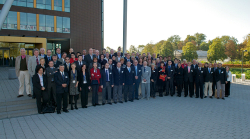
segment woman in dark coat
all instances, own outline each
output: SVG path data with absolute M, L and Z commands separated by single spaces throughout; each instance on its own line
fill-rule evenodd
M 157 83 L 159 91 L 159 96 L 162 97 L 163 97 L 163 86 L 166 85 L 166 80 L 165 82 L 166 75 L 165 68 L 163 60 L 160 64 L 160 68 L 159 66 L 157 72 L 158 70 L 158 78 Z
M 151 70 L 150 85 L 150 91 L 151 89 L 150 93 L 151 97 L 155 98 L 155 94 L 156 90 L 155 91 L 156 82 L 158 77 L 158 73 L 156 67 L 155 69 L 155 64 L 153 64 L 155 63 L 151 64 Z
M 178 66 L 176 70 L 175 71 L 175 78 L 177 85 L 177 96 L 180 97 L 181 97 L 181 94 L 183 86 L 183 78 L 184 80 L 183 72 L 183 68 L 181 67 L 181 63 L 178 63 Z
M 91 83 L 90 85 L 90 79 L 88 71 L 86 68 L 86 64 L 83 64 L 81 68 L 81 73 L 79 73 L 78 79 L 80 88 L 79 92 L 81 93 L 81 104 L 82 108 L 87 108 L 88 102 L 88 94 L 90 87 Z
M 36 74 L 32 77 L 33 88 L 33 92 L 34 92 L 36 96 L 36 100 L 38 112 L 39 114 L 43 114 L 42 109 L 44 105 L 45 107 L 48 101 L 48 96 L 49 98 L 47 91 L 47 79 L 45 75 L 44 76 L 44 71 L 45 69 L 41 66 L 37 66 L 36 70 Z M 44 101 L 41 101 L 42 100 Z

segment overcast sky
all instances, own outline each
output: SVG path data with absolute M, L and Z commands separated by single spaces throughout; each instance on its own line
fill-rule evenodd
M 161 40 L 167 40 L 167 38 L 173 35 L 179 35 L 183 41 L 187 35 L 194 35 L 196 32 L 203 33 L 207 36 L 207 40 L 211 40 L 218 36 L 227 35 L 236 37 L 240 43 L 243 41 L 243 37 L 250 33 L 250 0 L 128 0 L 128 18 L 127 50 L 131 44 L 137 46 L 141 44 L 146 44 L 151 42 L 155 43 Z M 104 0 L 104 47 L 108 46 L 115 49 L 119 46 L 122 46 L 123 32 L 123 0 Z

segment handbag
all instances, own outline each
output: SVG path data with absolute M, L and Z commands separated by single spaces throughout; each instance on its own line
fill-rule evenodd
M 167 80 L 166 79 L 166 75 L 160 75 L 159 78 L 160 79 L 163 81 Z

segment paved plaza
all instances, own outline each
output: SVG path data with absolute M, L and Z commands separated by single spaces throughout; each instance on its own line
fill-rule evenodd
M 24 138 L 37 139 L 52 139 L 56 138 L 61 139 L 75 139 L 119 139 L 163 139 L 167 138 L 174 139 L 237 139 L 250 139 L 250 82 L 240 83 L 232 84 L 231 89 L 231 96 L 224 100 L 220 99 L 210 98 L 201 99 L 185 97 L 175 97 L 165 96 L 162 98 L 156 97 L 156 99 L 144 100 L 138 100 L 121 104 L 117 104 L 100 106 L 95 107 L 91 106 L 86 109 L 79 108 L 78 110 L 68 110 L 71 112 L 58 115 L 56 113 L 39 115 L 35 114 L 27 116 L 22 116 L 10 118 L 5 118 L 0 120 L 0 139 L 20 139 Z M 16 93 L 13 97 L 16 97 Z

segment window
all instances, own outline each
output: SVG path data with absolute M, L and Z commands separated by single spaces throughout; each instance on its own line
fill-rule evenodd
M 36 14 L 28 13 L 27 14 L 27 30 L 34 31 L 36 31 Z
M 70 12 L 70 0 L 65 0 L 65 12 Z
M 21 6 L 26 7 L 27 6 L 26 3 L 27 5 L 27 0 L 13 0 L 15 1 L 11 4 L 17 6 Z
M 70 18 L 66 17 L 63 17 L 63 33 L 70 33 Z
M 46 32 L 54 32 L 54 16 L 46 15 Z
M 63 22 L 62 24 L 63 20 L 62 22 L 62 17 L 57 16 L 57 32 L 63 33 L 62 32 L 62 26 Z
M 0 0 L 0 4 L 4 4 L 6 0 Z
M 9 11 L 8 15 L 7 15 L 6 19 L 3 24 L 2 28 L 5 29 L 15 29 L 16 31 L 17 27 L 17 12 Z
M 20 12 L 20 30 L 27 30 L 27 14 L 25 13 Z
M 34 6 L 33 0 L 27 0 L 27 7 L 29 7 L 33 8 Z
M 39 31 L 45 31 L 46 26 L 45 21 L 45 17 L 47 16 L 40 14 L 39 15 Z
M 44 9 L 51 10 L 51 0 L 37 0 L 36 5 L 37 3 L 37 8 Z
M 62 0 L 54 0 L 54 10 L 58 11 L 62 11 Z

